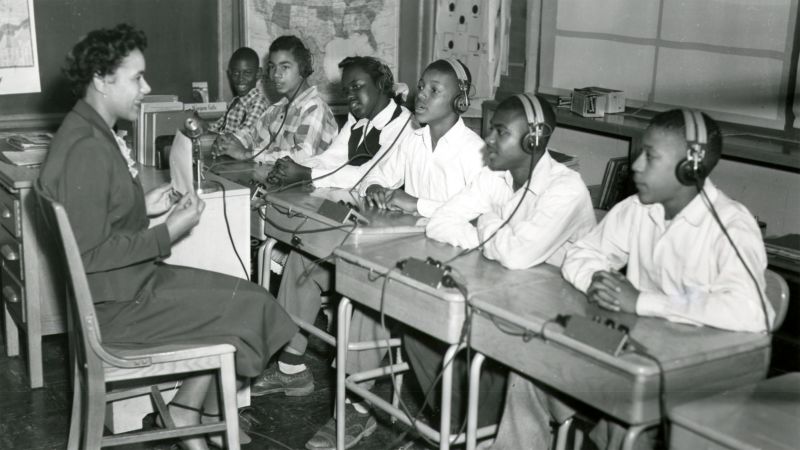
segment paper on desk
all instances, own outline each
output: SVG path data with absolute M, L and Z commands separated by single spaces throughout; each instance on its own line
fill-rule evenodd
M 192 145 L 191 140 L 178 130 L 176 130 L 175 135 L 170 151 L 169 159 L 170 161 L 170 171 L 171 181 L 173 189 L 183 195 L 187 194 L 193 190 L 192 169 Z

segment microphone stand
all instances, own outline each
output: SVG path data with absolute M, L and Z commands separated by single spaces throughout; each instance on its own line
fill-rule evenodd
M 193 180 L 196 191 L 199 194 L 215 192 L 219 190 L 218 186 L 214 183 L 204 180 L 204 164 L 200 147 L 199 138 L 202 132 L 198 125 L 193 119 L 189 118 L 186 122 L 185 127 L 186 135 L 190 138 L 192 147 L 193 175 Z

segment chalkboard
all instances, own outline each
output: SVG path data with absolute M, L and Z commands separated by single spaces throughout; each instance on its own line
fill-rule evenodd
M 191 81 L 208 81 L 211 99 L 218 97 L 218 0 L 34 0 L 38 52 L 42 92 L 29 94 L 0 95 L 0 119 L 12 116 L 34 116 L 64 113 L 70 110 L 76 99 L 61 71 L 66 54 L 79 39 L 93 29 L 113 27 L 120 23 L 129 23 L 144 31 L 148 39 L 148 46 L 144 53 L 147 65 L 146 78 L 152 88 L 152 94 L 177 94 L 182 101 L 191 101 Z

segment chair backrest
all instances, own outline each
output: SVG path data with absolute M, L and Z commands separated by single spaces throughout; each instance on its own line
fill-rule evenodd
M 773 324 L 772 331 L 777 330 L 782 325 L 787 313 L 789 301 L 789 289 L 787 284 L 783 277 L 771 270 L 766 270 L 765 274 L 766 286 L 766 295 L 772 306 L 775 313 L 775 318 Z

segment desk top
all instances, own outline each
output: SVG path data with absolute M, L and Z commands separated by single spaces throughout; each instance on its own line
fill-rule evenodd
M 759 448 L 794 449 L 800 441 L 800 373 L 791 373 L 737 389 L 709 398 L 679 406 L 671 410 L 669 415 L 675 426 L 688 429 L 712 441 L 723 444 L 727 448 Z
M 325 200 L 336 202 L 342 201 L 355 205 L 358 209 L 358 213 L 370 222 L 366 224 L 361 223 L 353 230 L 351 234 L 387 234 L 420 233 L 424 232 L 424 218 L 403 212 L 382 210 L 372 207 L 368 207 L 358 195 L 345 189 L 332 189 L 328 188 L 316 189 L 310 186 L 298 186 L 283 191 L 267 194 L 264 199 L 266 204 L 267 214 L 273 208 L 284 214 L 291 215 L 296 213 L 314 220 L 326 226 L 338 226 L 343 224 L 318 213 L 319 208 Z

